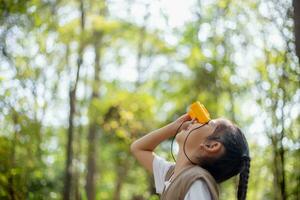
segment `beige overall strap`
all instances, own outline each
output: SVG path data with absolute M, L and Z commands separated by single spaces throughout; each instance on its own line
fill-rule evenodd
M 165 181 L 168 181 L 171 177 L 175 168 L 175 165 L 172 165 L 167 172 L 165 177 Z
M 168 181 L 171 177 L 175 168 L 175 165 L 172 165 L 168 170 L 165 176 L 165 181 Z M 165 195 L 166 187 L 164 186 L 160 199 L 163 200 L 165 199 Z

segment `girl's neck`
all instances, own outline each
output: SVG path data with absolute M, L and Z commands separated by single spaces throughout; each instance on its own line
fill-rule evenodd
M 180 148 L 177 156 L 174 172 L 172 178 L 173 176 L 172 180 L 173 179 L 184 169 L 193 165 L 186 157 L 181 148 Z

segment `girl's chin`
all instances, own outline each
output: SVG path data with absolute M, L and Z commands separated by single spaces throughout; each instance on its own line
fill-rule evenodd
M 186 131 L 182 130 L 176 135 L 176 140 L 178 144 L 180 143 L 182 139 L 185 132 Z

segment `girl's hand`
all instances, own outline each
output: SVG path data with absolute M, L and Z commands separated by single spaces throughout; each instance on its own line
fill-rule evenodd
M 179 128 L 178 132 L 182 131 L 180 130 L 185 130 L 189 125 L 192 119 L 186 112 L 185 114 L 184 114 L 174 121 L 173 124 L 175 130 L 174 131 L 174 135 L 175 135 L 178 128 Z
M 187 114 L 189 113 L 186 113 L 184 114 L 175 120 L 175 123 L 181 124 L 183 122 L 192 120 L 192 118 Z

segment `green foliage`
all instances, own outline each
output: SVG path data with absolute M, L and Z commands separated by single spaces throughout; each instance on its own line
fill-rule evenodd
M 114 6 L 121 2 L 91 1 L 75 1 L 42 1 L 38 0 L 26 1 L 4 1 L 0 1 L 0 51 L 0 199 L 62 199 L 62 192 L 64 185 L 69 109 L 69 90 L 74 84 L 78 63 L 81 64 L 77 89 L 75 105 L 72 172 L 73 178 L 71 186 L 72 199 L 87 199 L 85 188 L 87 169 L 86 165 L 88 145 L 87 138 L 90 124 L 96 124 L 96 198 L 105 200 L 118 199 L 127 200 L 160 199 L 153 191 L 153 177 L 140 166 L 130 153 L 130 144 L 151 131 L 172 121 L 185 112 L 191 102 L 198 100 L 204 104 L 214 118 L 223 116 L 237 123 L 245 133 L 249 140 L 252 159 L 247 199 L 281 199 L 276 181 L 281 179 L 282 175 L 275 170 L 280 166 L 280 149 L 284 152 L 284 165 L 287 199 L 299 199 L 300 164 L 299 136 L 299 66 L 291 49 L 291 20 L 278 14 L 273 21 L 261 16 L 266 3 L 262 1 L 240 1 L 220 0 L 207 3 L 196 1 L 192 10 L 197 14 L 178 29 L 172 30 L 168 27 L 161 29 L 153 26 L 150 10 L 145 10 L 143 21 L 135 20 L 138 13 L 134 13 L 138 2 L 128 1 L 128 9 L 122 6 L 122 12 L 127 12 L 128 18 L 119 16 Z M 237 176 L 221 185 L 221 199 L 236 199 Z M 99 51 L 100 80 L 94 82 L 95 50 Z M 158 149 L 159 154 L 169 159 L 169 141 L 165 141 Z M 282 5 L 270 1 L 271 8 L 270 13 L 277 13 L 276 6 L 287 12 L 288 3 L 281 1 Z M 283 40 L 282 48 L 271 44 L 268 36 Z M 91 98 L 92 90 L 99 92 L 99 96 Z M 82 10 L 84 15 L 84 28 L 81 22 Z M 167 39 L 174 37 L 176 42 L 170 43 Z M 248 63 L 248 57 L 253 57 L 252 63 Z

